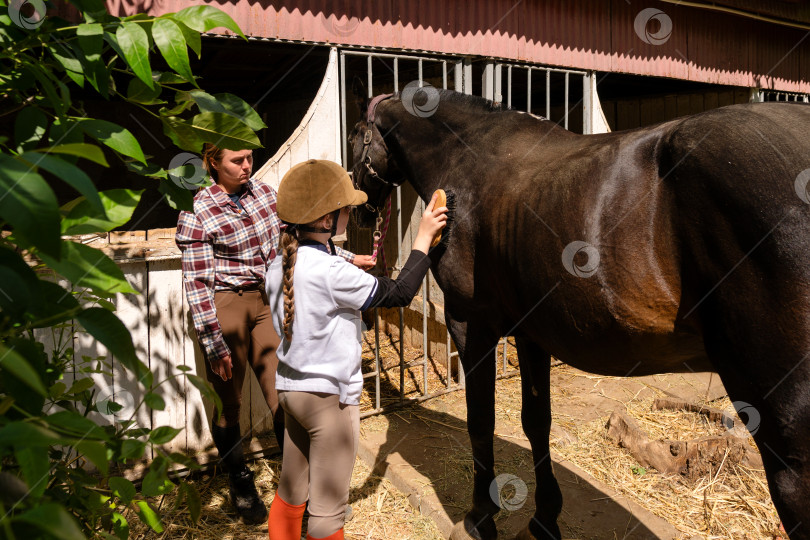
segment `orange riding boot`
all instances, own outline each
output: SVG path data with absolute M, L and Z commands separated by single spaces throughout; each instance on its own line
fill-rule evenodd
M 290 505 L 280 497 L 277 493 L 271 505 L 268 522 L 269 540 L 299 540 L 301 536 L 302 523 L 304 512 L 306 507 L 306 503 L 298 505 Z

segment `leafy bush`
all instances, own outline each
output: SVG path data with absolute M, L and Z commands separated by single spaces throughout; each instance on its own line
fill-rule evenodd
M 128 538 L 125 509 L 130 508 L 155 531 L 162 531 L 161 520 L 145 498 L 178 489 L 194 519 L 200 514 L 199 496 L 191 485 L 171 482 L 168 471 L 176 464 L 195 466 L 187 457 L 162 449 L 181 430 L 171 427 L 139 428 L 131 418 L 101 426 L 95 419 L 100 406 L 115 412 L 122 404 L 98 399 L 91 374 L 111 371 L 109 359 L 73 359 L 73 350 L 65 345 L 76 324 L 99 341 L 138 382 L 144 396 L 139 406 L 164 409 L 153 375 L 136 353 L 130 333 L 114 312 L 113 295 L 135 292 L 115 263 L 101 252 L 70 239 L 70 235 L 107 232 L 128 222 L 142 193 L 126 189 L 99 191 L 83 168 L 90 162 L 106 167 L 110 158 L 122 160 L 130 170 L 153 179 L 172 207 L 190 209 L 193 194 L 181 179 L 197 176 L 187 165 L 171 171 L 151 163 L 130 131 L 114 123 L 87 117 L 74 95 L 96 93 L 111 104 L 127 102 L 160 119 L 165 135 L 182 150 L 198 153 L 205 141 L 236 150 L 260 146 L 254 130 L 266 127 L 249 105 L 232 94 L 210 95 L 200 89 L 190 67 L 188 50 L 202 54 L 201 33 L 222 26 L 245 38 L 233 19 L 211 6 L 196 6 L 155 18 L 143 14 L 122 18 L 109 15 L 102 0 L 71 0 L 79 24 L 46 15 L 43 0 L 0 2 L 6 8 L 0 16 L 0 120 L 13 127 L 13 133 L 0 134 L 0 357 L 0 538 Z M 150 448 L 154 457 L 139 489 L 118 472 L 129 460 L 141 460 Z M 60 207 L 52 187 L 57 181 L 68 185 L 81 196 Z M 209 399 L 218 400 L 201 377 L 185 374 Z M 159 52 L 171 71 L 153 71 L 149 58 Z M 55 335 L 51 351 L 36 337 Z M 57 283 L 60 276 L 71 284 L 68 290 Z M 76 377 L 64 377 L 69 369 Z

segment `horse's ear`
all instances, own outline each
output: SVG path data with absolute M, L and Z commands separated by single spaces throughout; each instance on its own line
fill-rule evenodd
M 361 115 L 365 115 L 368 107 L 369 101 L 366 89 L 360 77 L 356 75 L 353 79 L 352 87 L 352 91 L 355 97 L 355 101 L 359 110 Z

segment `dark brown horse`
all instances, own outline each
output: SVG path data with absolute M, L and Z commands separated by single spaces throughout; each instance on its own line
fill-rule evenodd
M 535 116 L 502 108 L 482 99 L 442 90 L 428 113 L 396 96 L 370 102 L 356 89 L 363 118 L 352 134 L 355 182 L 368 193 L 370 206 L 381 207 L 394 184 L 408 180 L 424 201 L 439 187 L 456 193 L 455 219 L 448 247 L 432 252 L 434 276 L 444 293 L 446 321 L 465 369 L 468 427 L 474 458 L 473 506 L 462 526 L 472 538 L 496 538 L 493 516 L 500 508 L 492 501 L 495 361 L 492 352 L 501 335 L 515 335 L 522 379 L 522 424 L 533 450 L 536 479 L 536 514 L 518 538 L 561 538 L 557 522 L 563 500 L 549 460 L 550 398 L 550 354 L 583 371 L 618 376 L 694 371 L 717 371 L 733 401 L 759 416 L 759 424 L 748 423 L 761 452 L 774 504 L 792 540 L 810 539 L 810 314 L 810 106 L 798 104 L 752 104 L 727 107 L 641 129 L 600 135 L 576 135 Z M 358 217 L 366 224 L 375 208 L 365 208 Z

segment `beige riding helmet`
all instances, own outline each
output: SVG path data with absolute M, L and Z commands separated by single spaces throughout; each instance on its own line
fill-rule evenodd
M 310 223 L 325 215 L 345 207 L 363 204 L 367 201 L 367 195 L 363 192 L 355 189 L 347 172 L 338 164 L 332 161 L 312 159 L 292 167 L 284 176 L 280 183 L 277 198 L 277 214 L 282 221 L 293 224 L 303 224 Z

